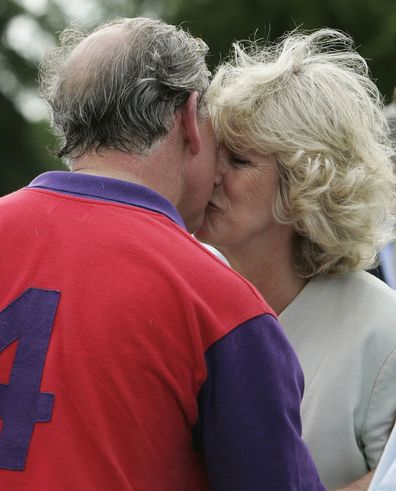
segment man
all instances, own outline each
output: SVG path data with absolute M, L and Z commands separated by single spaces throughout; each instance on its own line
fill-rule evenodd
M 62 35 L 63 45 L 43 67 L 43 88 L 52 109 L 53 124 L 61 142 L 59 152 L 72 171 L 43 174 L 27 187 L 0 200 L 1 255 L 0 268 L 0 349 L 10 375 L 7 383 L 5 367 L 1 369 L 0 412 L 4 427 L 0 437 L 0 490 L 80 491 L 279 490 L 323 490 L 309 454 L 301 439 L 299 409 L 303 382 L 299 365 L 270 309 L 251 286 L 202 247 L 189 234 L 202 224 L 204 208 L 219 177 L 216 168 L 216 140 L 206 115 L 204 95 L 209 75 L 205 62 L 206 44 L 181 30 L 152 19 L 122 19 L 101 27 L 84 39 L 71 30 Z M 18 342 L 16 357 L 10 344 Z

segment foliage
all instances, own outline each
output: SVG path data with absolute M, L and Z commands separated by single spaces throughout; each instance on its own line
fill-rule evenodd
M 184 1 L 179 0 L 172 10 L 175 14 L 170 16 L 170 21 L 181 22 L 188 20 L 187 24 L 191 32 L 202 37 L 211 47 L 213 55 L 211 61 L 212 67 L 227 54 L 233 41 L 253 37 L 274 40 L 297 27 L 307 30 L 315 29 L 326 26 L 342 30 L 350 34 L 353 38 L 360 54 L 367 59 L 373 76 L 387 101 L 392 96 L 393 88 L 396 84 L 396 59 L 394 51 L 396 44 L 396 10 L 394 0 L 323 0 L 319 2 L 314 0 L 284 0 L 276 2 L 272 0 L 195 0 Z
M 33 12 L 24 7 L 26 0 L 0 0 L 0 32 L 2 36 L 0 47 L 0 122 L 1 140 L 0 195 L 13 190 L 25 184 L 35 175 L 50 168 L 61 169 L 61 164 L 48 152 L 48 147 L 54 148 L 54 140 L 45 121 L 37 123 L 26 121 L 20 113 L 21 104 L 18 98 L 22 90 L 34 89 L 37 76 L 37 54 L 30 55 L 17 49 L 7 41 L 7 30 L 15 19 L 27 18 L 34 21 L 48 42 L 55 43 L 57 35 L 71 20 L 86 24 L 94 24 L 113 17 L 140 15 L 159 16 L 172 23 L 181 23 L 194 34 L 202 37 L 211 48 L 211 56 L 208 60 L 212 68 L 226 56 L 233 41 L 252 37 L 273 40 L 298 26 L 308 30 L 326 26 L 340 29 L 351 34 L 360 53 L 368 60 L 373 76 L 385 98 L 389 101 L 396 81 L 396 63 L 393 50 L 396 45 L 396 11 L 393 0 L 280 0 L 276 2 L 272 0 L 87 0 L 79 3 L 80 7 L 91 5 L 91 10 L 85 8 L 83 16 L 69 11 L 70 0 L 47 0 L 47 6 L 44 12 Z M 38 45 L 38 41 L 32 38 L 31 47 Z
M 55 140 L 50 131 L 48 122 L 44 120 L 38 122 L 25 120 L 20 111 L 21 107 L 20 95 L 28 90 L 36 91 L 36 84 L 39 58 L 35 54 L 35 50 L 23 52 L 17 50 L 7 41 L 7 28 L 16 20 L 29 20 L 35 23 L 44 39 L 49 39 L 53 46 L 56 42 L 57 33 L 61 32 L 71 21 L 88 26 L 102 20 L 122 15 L 134 15 L 137 3 L 133 5 L 117 0 L 94 3 L 97 7 L 91 16 L 83 18 L 71 15 L 61 8 L 57 0 L 48 0 L 46 10 L 41 14 L 34 13 L 12 0 L 1 0 L 0 7 L 0 32 L 2 36 L 0 46 L 0 156 L 0 196 L 25 185 L 38 174 L 47 170 L 61 170 L 65 168 L 55 156 Z M 38 43 L 38 39 L 32 39 L 30 43 Z

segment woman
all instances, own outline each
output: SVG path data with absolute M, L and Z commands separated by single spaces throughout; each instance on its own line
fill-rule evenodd
M 376 466 L 396 416 L 396 292 L 363 270 L 374 262 L 378 251 L 392 236 L 391 224 L 395 183 L 391 165 L 387 125 L 382 110 L 379 92 L 369 77 L 366 63 L 351 47 L 351 39 L 338 31 L 323 29 L 309 34 L 294 32 L 273 46 L 235 45 L 235 60 L 219 67 L 208 94 L 213 122 L 220 142 L 219 159 L 222 177 L 216 184 L 198 239 L 217 248 L 236 270 L 253 282 L 277 313 L 300 359 L 305 375 L 306 385 L 302 408 L 303 434 L 317 464 L 323 483 L 330 489 L 345 485 L 365 475 Z

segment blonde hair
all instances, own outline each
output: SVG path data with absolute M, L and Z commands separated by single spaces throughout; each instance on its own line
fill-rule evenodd
M 395 181 L 390 156 L 389 129 L 382 111 L 382 102 L 378 89 L 370 79 L 366 61 L 352 47 L 352 39 L 345 34 L 329 28 L 309 33 L 294 31 L 277 43 L 261 46 L 256 42 L 234 44 L 234 59 L 223 64 L 218 68 L 207 94 L 212 120 L 219 139 L 238 154 L 251 150 L 264 154 L 275 154 L 279 170 L 279 183 L 273 208 L 274 215 L 280 223 L 293 225 L 296 235 L 294 263 L 299 276 L 308 277 L 324 274 L 337 274 L 368 267 L 374 263 L 379 249 L 392 238 L 393 212 L 395 201 Z

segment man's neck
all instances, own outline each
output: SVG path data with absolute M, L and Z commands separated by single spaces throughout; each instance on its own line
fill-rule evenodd
M 171 178 L 172 168 L 177 166 L 168 165 L 168 162 L 164 161 L 161 152 L 153 152 L 149 154 L 138 155 L 119 151 L 104 150 L 99 153 L 91 152 L 85 154 L 73 162 L 72 171 L 75 172 L 118 179 L 142 185 L 156 191 L 175 205 L 177 204 L 179 192 L 179 182 L 175 177 Z

